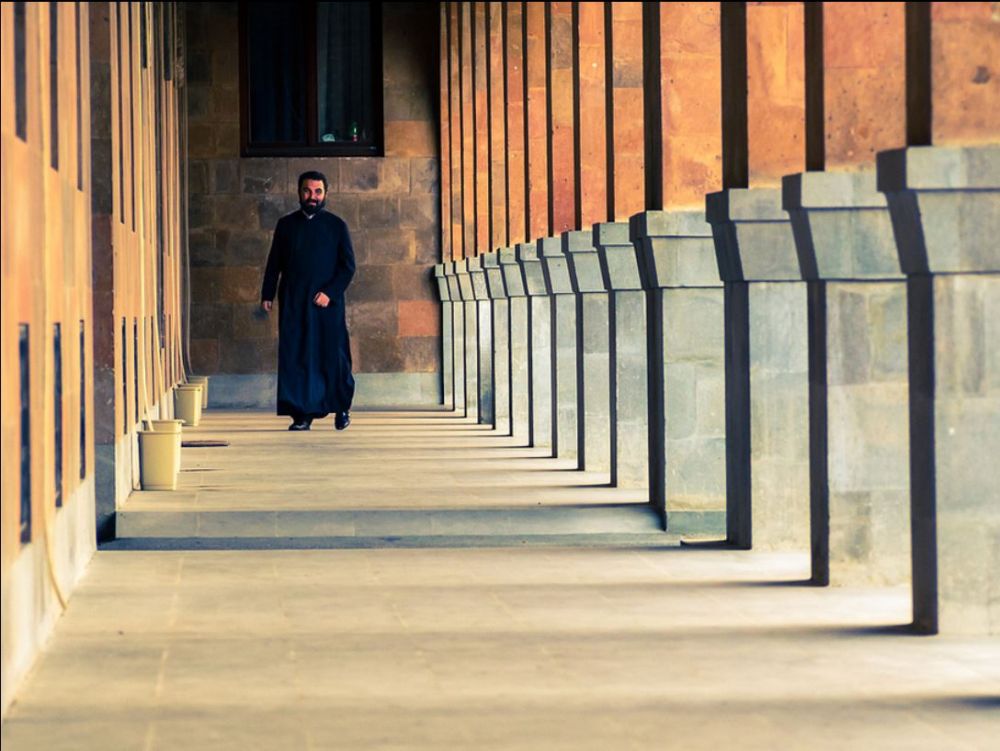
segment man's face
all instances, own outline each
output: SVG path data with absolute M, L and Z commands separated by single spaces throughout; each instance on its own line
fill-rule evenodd
M 324 185 L 321 180 L 316 180 L 308 179 L 303 181 L 299 191 L 300 205 L 303 211 L 308 214 L 314 214 L 321 210 L 325 205 L 325 194 Z

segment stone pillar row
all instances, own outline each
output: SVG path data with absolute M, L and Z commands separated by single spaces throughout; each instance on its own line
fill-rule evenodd
M 435 268 L 443 307 L 444 400 L 457 411 L 624 488 L 646 488 L 668 531 L 720 535 L 735 547 L 811 549 L 815 583 L 913 583 L 915 625 L 925 631 L 1000 633 L 1000 343 L 1000 146 L 960 147 L 916 147 L 879 153 L 877 170 L 790 174 L 779 187 L 729 189 L 706 196 L 706 211 L 646 211 L 625 222 L 602 223 Z

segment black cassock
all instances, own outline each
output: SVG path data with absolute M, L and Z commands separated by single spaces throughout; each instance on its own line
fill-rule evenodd
M 261 300 L 273 300 L 277 291 L 279 306 L 279 349 L 277 414 L 295 417 L 321 417 L 331 413 L 350 410 L 355 384 L 351 370 L 349 336 L 346 323 L 344 294 L 355 272 L 355 259 L 347 225 L 342 219 L 323 210 L 308 219 L 301 210 L 280 218 L 276 227 L 266 266 L 261 296 Z M 312 300 L 319 291 L 331 298 L 328 307 L 320 308 Z

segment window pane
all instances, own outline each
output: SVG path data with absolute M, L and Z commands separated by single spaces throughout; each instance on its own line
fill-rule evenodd
M 307 56 L 301 41 L 305 39 L 302 5 L 298 3 L 246 3 L 247 18 L 249 91 L 249 139 L 251 143 L 306 143 L 305 61 Z
M 321 142 L 352 142 L 361 145 L 375 144 L 376 134 L 373 120 L 371 52 L 371 12 L 368 2 L 354 2 L 340 3 L 322 2 L 317 4 L 317 131 Z

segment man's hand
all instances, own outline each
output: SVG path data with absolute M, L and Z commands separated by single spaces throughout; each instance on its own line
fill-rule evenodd
M 318 292 L 313 299 L 314 304 L 322 308 L 326 308 L 330 302 L 330 298 L 326 294 L 322 292 Z
M 261 303 L 261 307 L 266 313 L 270 313 L 272 309 L 273 305 L 273 301 L 269 300 L 263 300 Z

